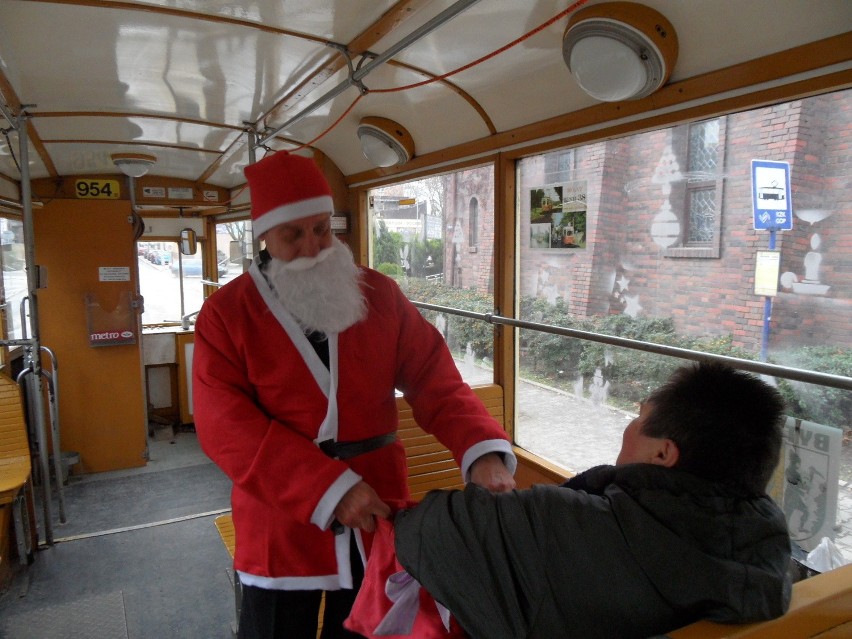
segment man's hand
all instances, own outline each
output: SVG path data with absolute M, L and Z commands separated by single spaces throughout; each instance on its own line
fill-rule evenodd
M 489 490 L 496 493 L 503 492 L 507 492 L 514 489 L 516 485 L 514 478 L 504 464 L 501 456 L 497 453 L 489 453 L 480 457 L 473 462 L 470 468 L 470 476 L 472 482 Z
M 376 527 L 375 517 L 388 518 L 391 514 L 390 507 L 380 499 L 375 491 L 365 481 L 360 481 L 347 491 L 334 510 L 334 516 L 340 523 L 351 528 L 358 528 L 368 532 L 374 532 Z

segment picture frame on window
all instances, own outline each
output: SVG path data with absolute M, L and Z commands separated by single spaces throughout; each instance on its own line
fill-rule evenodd
M 587 182 L 582 179 L 568 182 L 537 187 L 529 190 L 530 224 L 528 243 L 529 248 L 536 249 L 570 250 L 585 249 L 587 240 Z

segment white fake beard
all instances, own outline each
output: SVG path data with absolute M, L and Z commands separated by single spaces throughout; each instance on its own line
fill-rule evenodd
M 361 274 L 348 247 L 334 237 L 331 247 L 323 250 L 314 258 L 297 258 L 288 263 L 272 257 L 266 268 L 266 274 L 280 301 L 306 331 L 319 331 L 327 334 L 342 332 L 367 316 L 367 305 L 360 288 Z

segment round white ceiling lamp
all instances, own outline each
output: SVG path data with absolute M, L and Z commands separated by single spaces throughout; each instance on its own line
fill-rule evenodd
M 635 2 L 610 2 L 590 6 L 575 13 L 570 18 L 563 37 L 563 57 L 570 71 L 581 88 L 592 97 L 600 101 L 611 102 L 643 98 L 658 90 L 669 79 L 678 55 L 678 40 L 673 25 L 661 14 L 655 10 Z
M 116 167 L 123 173 L 129 177 L 138 178 L 144 176 L 154 164 L 158 158 L 152 155 L 137 153 L 117 153 L 111 155 L 111 159 Z
M 414 156 L 414 141 L 409 132 L 399 124 L 387 118 L 372 116 L 368 116 L 361 120 L 357 129 L 357 134 L 365 157 L 374 165 L 378 167 L 388 167 L 405 164 Z

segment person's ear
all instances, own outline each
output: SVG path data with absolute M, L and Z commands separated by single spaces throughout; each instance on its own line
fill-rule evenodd
M 679 449 L 677 445 L 672 439 L 666 438 L 661 438 L 651 462 L 653 464 L 661 465 L 670 468 L 676 465 L 679 458 Z

